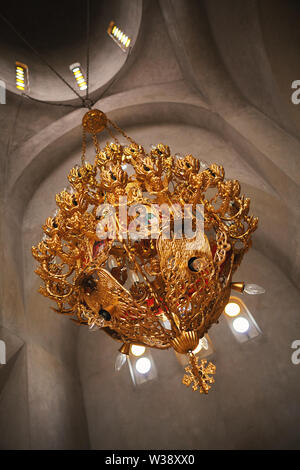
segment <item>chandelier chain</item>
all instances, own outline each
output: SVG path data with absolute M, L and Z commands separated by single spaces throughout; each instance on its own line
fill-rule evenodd
M 118 144 L 120 144 L 119 140 L 118 139 L 111 129 L 108 127 L 107 130 L 113 140 Z
M 86 157 L 85 159 L 86 153 L 86 132 L 84 128 L 82 128 L 82 151 L 81 160 L 82 166 L 84 166 L 86 161 Z
M 122 135 L 131 143 L 135 145 L 138 145 L 131 137 L 127 135 L 125 131 L 124 131 L 116 124 L 112 121 L 107 118 L 107 122 L 113 127 Z
M 92 137 L 93 137 L 93 141 L 96 151 L 97 155 L 98 154 L 100 153 L 100 149 L 98 141 L 96 134 L 93 134 Z
M 86 92 L 86 100 L 88 100 L 89 96 L 89 68 L 90 48 L 90 0 L 87 0 L 87 5 L 86 24 L 86 44 L 87 42 L 86 49 L 86 81 L 87 85 Z

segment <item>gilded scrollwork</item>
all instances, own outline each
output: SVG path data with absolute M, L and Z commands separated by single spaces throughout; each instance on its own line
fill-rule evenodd
M 161 349 L 180 347 L 181 352 L 189 353 L 190 342 L 181 340 L 185 334 L 197 342 L 219 318 L 229 297 L 232 276 L 251 244 L 251 236 L 257 227 L 257 219 L 249 214 L 250 200 L 240 195 L 240 183 L 236 180 L 225 180 L 224 167 L 215 164 L 202 168 L 198 159 L 189 154 L 182 158 L 171 154 L 170 148 L 163 144 L 153 146 L 149 153 L 101 114 L 102 123 L 110 124 L 129 140 L 129 145 L 121 145 L 117 140 L 100 149 L 95 133 L 93 137 L 96 153 L 94 164 L 84 162 L 70 170 L 68 179 L 71 186 L 56 195 L 57 212 L 48 218 L 42 227 L 44 234 L 42 241 L 32 248 L 32 252 L 39 265 L 36 271 L 44 283 L 39 292 L 57 302 L 55 312 L 70 316 L 77 323 L 101 328 L 118 341 L 133 342 Z M 175 236 L 174 220 L 185 204 L 190 204 L 192 217 L 197 204 L 204 207 L 204 229 L 191 239 Z M 119 205 L 120 197 L 127 197 L 127 205 L 143 204 L 146 208 L 140 233 L 144 239 L 134 240 L 119 220 L 123 202 Z M 191 356 L 191 362 L 183 382 L 206 394 L 213 380 L 210 376 L 214 371 L 214 366 L 197 363 Z M 113 207 L 111 218 L 117 229 L 115 237 L 99 238 L 97 228 L 101 218 L 98 208 L 107 203 Z M 165 238 L 165 214 L 159 209 L 163 204 L 172 207 L 170 237 Z M 125 223 L 131 220 L 127 213 Z

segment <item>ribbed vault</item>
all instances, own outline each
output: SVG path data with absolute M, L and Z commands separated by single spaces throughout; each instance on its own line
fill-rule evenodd
M 81 141 L 81 119 L 85 111 L 30 102 L 17 95 L 13 83 L 15 60 L 22 60 L 30 65 L 31 97 L 68 104 L 80 104 L 69 89 L 29 52 L 7 28 L 1 28 L 0 78 L 6 80 L 8 91 L 5 112 L 1 116 L 1 208 L 2 232 L 1 325 L 10 345 L 9 369 L 6 375 L 1 370 L 0 417 L 8 430 L 0 446 L 5 448 L 221 448 L 294 447 L 299 433 L 299 382 L 296 369 L 290 361 L 290 345 L 299 330 L 299 282 L 300 276 L 299 219 L 300 149 L 298 120 L 300 108 L 294 108 L 283 91 L 285 82 L 291 79 L 289 61 L 297 49 L 295 44 L 289 57 L 272 47 L 281 15 L 285 14 L 284 41 L 296 32 L 286 29 L 291 14 L 297 15 L 296 2 L 289 1 L 287 7 L 274 5 L 275 23 L 267 23 L 267 2 L 229 0 L 225 2 L 186 0 L 91 2 L 91 92 L 97 106 L 145 147 L 160 142 L 169 144 L 173 152 L 192 153 L 198 158 L 222 164 L 229 177 L 240 179 L 243 192 L 252 199 L 251 212 L 260 218 L 259 228 L 253 237 L 254 249 L 246 257 L 239 275 L 246 280 L 264 285 L 267 289 L 266 297 L 248 305 L 265 334 L 260 339 L 242 346 L 236 343 L 223 321 L 211 334 L 216 350 L 215 361 L 221 372 L 215 390 L 205 401 L 175 386 L 183 372 L 170 352 L 157 356 L 160 368 L 160 381 L 140 392 L 132 391 L 128 375 L 114 376 L 113 365 L 117 345 L 99 332 L 92 333 L 51 312 L 49 303 L 36 292 L 39 282 L 33 272 L 34 264 L 29 248 L 41 238 L 40 225 L 55 208 L 54 194 L 67 186 L 66 176 L 71 166 L 80 161 Z M 61 2 L 57 10 L 50 4 L 42 12 L 40 2 L 31 1 L 15 12 L 8 3 L 2 11 L 63 76 L 71 82 L 68 65 L 76 60 L 85 65 L 84 2 Z M 133 37 L 133 50 L 128 58 L 106 34 L 106 27 L 111 18 Z M 92 149 L 88 148 L 87 159 L 93 159 Z M 14 413 L 14 399 L 18 404 L 18 413 Z M 49 37 L 56 24 L 56 36 Z M 110 138 L 103 133 L 102 142 Z

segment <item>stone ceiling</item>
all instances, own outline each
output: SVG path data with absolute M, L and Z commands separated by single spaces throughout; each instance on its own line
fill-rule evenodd
M 90 86 L 95 104 L 145 146 L 164 138 L 174 151 L 193 152 L 197 157 L 223 164 L 228 175 L 242 181 L 242 191 L 252 198 L 252 212 L 260 217 L 260 227 L 254 237 L 255 254 L 249 261 L 249 273 L 254 276 L 256 270 L 268 286 L 269 296 L 264 304 L 262 320 L 267 335 L 263 343 L 243 352 L 225 344 L 221 333 L 215 337 L 229 353 L 250 361 L 252 374 L 263 353 L 268 364 L 272 362 L 271 353 L 277 358 L 277 368 L 265 370 L 267 379 L 260 378 L 264 393 L 259 409 L 263 411 L 268 399 L 268 379 L 274 386 L 276 373 L 281 374 L 281 387 L 285 386 L 285 373 L 290 381 L 287 389 L 293 408 L 298 387 L 295 369 L 286 371 L 280 355 L 283 347 L 280 324 L 275 329 L 271 317 L 275 308 L 277 323 L 285 303 L 290 299 L 290 327 L 282 332 L 287 343 L 300 328 L 296 310 L 300 280 L 299 216 L 300 152 L 300 108 L 291 103 L 291 81 L 300 78 L 298 33 L 299 7 L 296 1 L 279 1 L 155 0 L 92 1 Z M 81 134 L 80 123 L 85 110 L 39 103 L 21 97 L 14 88 L 14 60 L 21 60 L 30 66 L 31 97 L 56 103 L 78 105 L 79 101 L 65 85 L 1 23 L 0 34 L 0 78 L 7 82 L 7 105 L 0 105 L 1 189 L 2 232 L 1 237 L 3 272 L 1 282 L 2 306 L 0 320 L 6 336 L 18 346 L 0 389 L 0 421 L 20 430 L 14 440 L 12 431 L 1 446 L 42 448 L 61 445 L 61 448 L 101 447 L 100 430 L 92 415 L 103 386 L 103 399 L 122 393 L 111 371 L 104 364 L 89 368 L 90 356 L 94 357 L 101 342 L 88 347 L 88 337 L 66 319 L 54 316 L 44 298 L 35 293 L 39 282 L 33 273 L 34 263 L 29 253 L 30 248 L 41 236 L 40 225 L 54 208 L 54 194 L 63 188 L 67 169 L 80 159 Z M 84 2 L 53 2 L 43 11 L 39 2 L 29 1 L 17 11 L 7 3 L 2 11 L 40 52 L 69 82 L 73 79 L 67 67 L 78 60 L 85 67 Z M 234 408 L 234 398 L 222 404 L 222 396 L 209 401 L 210 413 L 218 403 L 220 425 L 216 444 L 208 431 L 207 444 L 208 448 L 231 447 L 223 436 L 231 426 L 230 413 L 233 409 L 238 429 L 242 429 L 243 421 L 237 423 L 239 410 Z M 112 18 L 132 37 L 132 50 L 128 57 L 107 35 L 106 28 Z M 115 419 L 121 431 L 109 428 L 112 441 L 130 448 L 124 429 L 135 429 L 121 408 Z M 9 408 L 9 397 L 13 388 L 20 391 L 22 412 L 13 418 L 3 410 Z M 250 410 L 241 416 L 249 420 L 256 397 L 242 386 Z M 158 444 L 151 429 L 139 443 L 140 448 Z M 292 409 L 285 409 L 282 420 L 271 424 L 279 431 L 281 423 L 288 423 Z M 234 394 L 233 384 L 221 380 L 220 391 Z M 67 430 L 61 444 L 55 434 L 62 422 Z M 273 411 L 270 406 L 262 426 L 266 435 Z M 194 447 L 202 435 L 195 430 L 189 436 Z M 180 432 L 173 423 L 174 445 L 179 445 Z M 247 442 L 236 434 L 233 439 L 239 449 Z M 111 389 L 101 384 L 101 374 L 112 381 Z M 57 385 L 56 404 L 50 390 L 53 379 Z M 181 418 L 193 411 L 186 403 L 180 412 Z M 87 375 L 98 374 L 94 391 Z M 237 369 L 242 373 L 244 363 L 235 358 Z M 163 382 L 162 396 L 167 399 L 167 382 Z M 175 395 L 172 411 L 176 409 L 176 398 L 183 400 L 183 394 Z M 271 402 L 284 403 L 283 393 Z M 112 346 L 105 346 L 104 356 L 109 357 Z M 209 427 L 209 414 L 203 418 L 203 426 Z M 251 446 L 258 442 L 250 429 Z M 52 413 L 52 420 L 46 433 L 46 421 Z M 259 422 L 255 421 L 254 429 L 259 437 Z M 76 437 L 71 430 L 80 426 L 80 432 Z M 171 421 L 171 407 L 164 417 Z M 182 426 L 195 425 L 192 418 Z M 294 408 L 295 420 L 299 415 L 299 409 Z M 159 400 L 159 392 L 153 389 L 154 396 Z M 264 442 L 271 447 L 270 435 Z M 141 410 L 146 402 L 139 398 Z M 73 400 L 66 399 L 74 390 Z M 267 336 L 272 331 L 276 341 Z M 282 437 L 282 446 L 289 446 Z

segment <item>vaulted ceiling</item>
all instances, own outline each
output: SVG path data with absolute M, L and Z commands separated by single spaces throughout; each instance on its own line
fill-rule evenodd
M 261 356 L 274 353 L 278 360 L 277 374 L 282 374 L 280 324 L 273 330 L 271 309 L 284 308 L 284 301 L 290 300 L 290 328 L 284 333 L 287 343 L 299 324 L 296 313 L 300 275 L 299 221 L 300 147 L 300 107 L 291 102 L 291 82 L 300 78 L 299 45 L 299 4 L 293 0 L 285 1 L 185 0 L 91 1 L 90 90 L 96 107 L 103 110 L 145 147 L 159 140 L 168 143 L 174 152 L 192 153 L 197 157 L 224 165 L 227 176 L 241 180 L 242 189 L 252 200 L 252 212 L 260 217 L 260 226 L 254 237 L 255 256 L 249 258 L 249 273 L 254 277 L 256 270 L 272 292 L 263 305 L 265 315 L 262 319 L 266 332 L 272 331 L 278 346 L 256 345 L 246 353 L 225 344 L 223 335 L 216 337 L 229 354 L 241 355 L 250 364 L 253 374 Z M 0 78 L 7 83 L 7 104 L 0 107 L 1 180 L 3 225 L 1 235 L 3 264 L 6 268 L 2 281 L 2 310 L 0 318 L 7 334 L 21 338 L 26 347 L 17 350 L 11 364 L 27 374 L 28 386 L 22 382 L 22 397 L 30 399 L 29 412 L 32 420 L 20 413 L 22 429 L 30 429 L 31 443 L 20 434 L 18 444 L 39 448 L 56 443 L 55 432 L 62 413 L 68 430 L 61 447 L 101 447 L 97 425 L 92 416 L 96 401 L 95 393 L 102 388 L 107 400 L 111 389 L 100 381 L 110 382 L 113 396 L 121 392 L 110 369 L 100 361 L 99 370 L 86 365 L 95 360 L 102 337 L 93 337 L 90 351 L 87 337 L 66 319 L 54 316 L 45 300 L 35 293 L 39 283 L 33 273 L 34 265 L 29 248 L 41 238 L 40 226 L 55 206 L 54 196 L 65 184 L 67 170 L 80 159 L 81 135 L 80 125 L 85 109 L 74 109 L 65 105 L 80 106 L 80 101 L 64 83 L 27 47 L 5 23 L 0 24 Z M 46 5 L 30 0 L 17 9 L 8 3 L 0 10 L 49 64 L 73 86 L 69 65 L 78 61 L 86 67 L 85 1 L 54 1 Z M 22 97 L 14 86 L 14 69 L 16 59 L 29 65 L 31 97 L 53 103 L 45 104 Z M 217 430 L 218 440 L 214 447 L 230 447 L 230 443 L 222 436 L 230 426 L 230 412 L 234 407 L 234 399 L 228 401 L 228 409 L 216 395 L 209 399 L 210 413 L 217 402 L 223 421 Z M 132 38 L 132 49 L 127 56 L 105 32 L 112 19 Z M 120 408 L 115 418 L 122 431 L 109 431 L 119 445 L 130 447 L 124 436 L 126 430 L 134 426 Z M 288 369 L 289 389 L 292 404 L 297 390 L 295 369 Z M 57 381 L 59 405 L 56 409 L 49 397 L 52 379 Z M 7 391 L 16 387 L 16 377 L 10 371 L 5 376 Z M 41 438 L 48 411 L 53 417 L 45 439 Z M 158 442 L 150 430 L 139 447 Z M 189 437 L 194 448 L 203 434 L 193 431 Z M 233 394 L 233 386 L 227 379 L 219 389 Z M 255 406 L 252 394 L 243 388 L 249 407 Z M 180 433 L 173 422 L 174 445 L 178 445 Z M 111 348 L 104 339 L 103 356 L 110 357 Z M 176 398 L 181 401 L 190 397 L 178 391 L 172 406 L 176 407 Z M 262 428 L 266 432 L 272 412 L 271 407 Z M 72 435 L 73 425 L 81 427 L 80 437 Z M 243 447 L 243 441 L 235 434 L 235 447 Z M 193 405 L 183 407 L 189 415 L 196 405 L 193 397 Z M 213 435 L 209 435 L 207 446 L 214 449 Z M 274 384 L 273 372 L 267 369 L 268 380 Z M 88 378 L 95 375 L 98 381 L 93 387 Z M 267 398 L 269 387 L 260 374 Z M 73 388 L 76 394 L 70 401 L 63 395 L 72 393 Z M 259 444 L 250 430 L 251 445 Z M 242 373 L 242 362 L 236 359 L 236 367 Z M 153 391 L 156 400 L 160 400 L 160 390 Z M 192 418 L 182 426 L 195 425 Z M 184 421 L 186 415 L 181 408 L 180 420 Z M 285 295 L 275 282 L 285 286 Z M 145 397 L 155 407 L 147 391 Z M 202 419 L 208 427 L 208 415 Z M 171 420 L 170 409 L 165 419 Z M 26 355 L 25 365 L 19 362 Z M 250 419 L 251 411 L 243 417 Z M 9 392 L 4 397 L 9 403 Z M 286 422 L 291 411 L 286 411 Z M 165 388 L 162 396 L 167 399 Z

